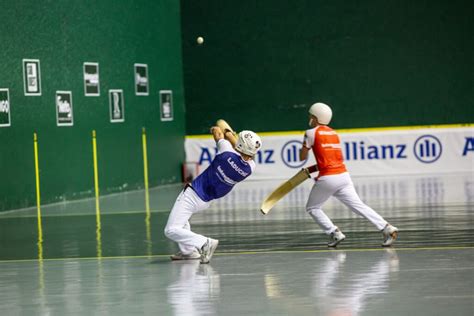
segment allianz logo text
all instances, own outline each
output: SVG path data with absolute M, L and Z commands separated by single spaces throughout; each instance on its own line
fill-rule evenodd
M 357 160 L 398 159 L 404 159 L 408 158 L 406 154 L 406 144 L 391 144 L 371 145 L 367 145 L 364 141 L 360 141 L 356 142 L 355 141 L 351 142 L 343 142 L 344 156 L 346 160 Z
M 389 144 L 375 144 L 360 140 L 356 141 L 343 141 L 342 146 L 343 156 L 346 161 L 387 160 L 399 160 L 413 158 L 413 155 L 419 162 L 426 163 L 432 163 L 438 160 L 443 154 L 443 146 L 441 141 L 436 137 L 432 135 L 422 135 L 413 142 Z M 287 166 L 291 168 L 299 168 L 306 163 L 299 161 L 299 151 L 302 146 L 302 142 L 297 140 L 286 141 L 282 147 L 277 145 L 260 150 L 254 158 L 255 162 L 259 164 L 274 164 L 283 162 Z M 474 137 L 465 137 L 461 147 L 456 150 L 456 155 L 469 158 L 474 156 Z M 217 148 L 202 147 L 198 159 L 199 164 L 210 163 L 217 152 Z M 280 154 L 278 158 L 278 151 Z
M 363 141 L 353 141 L 351 142 L 343 142 L 344 156 L 347 161 L 362 160 L 374 160 L 397 159 L 407 159 L 409 154 L 408 149 L 408 144 L 367 144 Z M 443 147 L 440 140 L 436 137 L 432 135 L 422 135 L 414 142 L 413 149 L 413 156 L 419 161 L 423 163 L 430 163 L 434 162 L 440 158 L 443 151 Z

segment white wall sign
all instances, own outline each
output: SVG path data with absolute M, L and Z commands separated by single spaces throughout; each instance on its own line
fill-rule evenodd
M 10 117 L 11 105 L 10 107 L 9 89 L 7 88 L 1 88 L 0 91 L 0 127 L 7 127 L 11 125 Z
M 160 93 L 160 111 L 161 121 L 172 121 L 173 119 L 173 102 L 172 91 L 170 90 L 161 90 Z
M 40 61 L 37 59 L 23 59 L 23 69 L 24 87 L 24 91 L 25 95 L 30 96 L 37 96 L 41 95 L 41 82 Z
M 136 63 L 135 65 L 134 63 L 135 86 L 135 94 L 138 95 L 145 96 L 149 95 L 148 86 L 148 68 L 147 64 L 140 64 Z
M 427 128 L 354 132 L 340 133 L 341 144 L 346 166 L 350 174 L 360 176 L 385 175 L 422 174 L 448 172 L 474 172 L 474 126 L 473 127 Z M 295 174 L 301 167 L 311 165 L 315 163 L 312 152 L 309 160 L 303 163 L 298 161 L 298 152 L 301 147 L 304 131 L 283 133 L 262 133 L 263 147 L 255 158 L 257 169 L 251 178 L 256 179 L 288 178 Z M 206 168 L 215 155 L 215 144 L 211 136 L 193 136 L 185 138 L 186 162 L 198 162 L 201 171 Z
M 73 108 L 72 95 L 71 91 L 56 91 L 56 108 L 57 126 L 72 126 L 74 121 L 73 118 Z
M 115 123 L 119 122 L 123 122 L 125 121 L 124 116 L 124 99 L 123 90 L 119 89 L 112 89 L 110 90 L 109 91 L 109 102 L 110 118 L 110 122 Z
M 100 87 L 99 68 L 99 64 L 94 62 L 84 62 L 83 67 L 84 89 L 85 96 L 100 96 Z

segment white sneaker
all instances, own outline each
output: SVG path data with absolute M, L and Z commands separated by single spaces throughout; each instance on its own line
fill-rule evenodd
M 176 260 L 196 260 L 201 258 L 201 254 L 196 250 L 197 251 L 194 251 L 190 254 L 184 254 L 180 251 L 170 256 L 171 260 L 175 261 Z
M 211 258 L 212 258 L 213 254 L 216 249 L 218 245 L 219 241 L 214 239 L 208 238 L 206 242 L 201 249 L 201 264 L 205 264 L 209 263 Z
M 382 246 L 386 247 L 391 246 L 398 236 L 398 228 L 389 224 L 388 223 L 382 231 L 384 239 Z
M 327 247 L 336 247 L 340 242 L 344 241 L 346 236 L 337 228 L 334 232 L 330 234 L 330 240 L 327 245 L 329 246 Z

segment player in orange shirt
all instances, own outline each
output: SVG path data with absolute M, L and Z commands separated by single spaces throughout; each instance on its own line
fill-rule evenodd
M 371 208 L 362 202 L 355 189 L 350 176 L 345 167 L 339 137 L 335 131 L 328 126 L 332 116 L 332 111 L 330 107 L 323 103 L 314 103 L 309 110 L 310 118 L 309 125 L 313 128 L 306 130 L 304 138 L 303 146 L 300 152 L 300 160 L 306 160 L 309 151 L 312 150 L 316 160 L 319 173 L 316 179 L 307 202 L 306 209 L 311 216 L 320 226 L 326 234 L 330 236 L 329 247 L 334 247 L 344 240 L 345 236 L 341 231 L 322 210 L 322 206 L 331 196 L 335 197 L 348 207 L 355 213 L 366 218 L 382 232 L 384 238 L 382 246 L 388 246 L 392 245 L 398 235 L 398 229 L 390 224 L 381 216 Z

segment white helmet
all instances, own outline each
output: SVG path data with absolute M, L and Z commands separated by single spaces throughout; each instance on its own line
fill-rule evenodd
M 236 150 L 237 150 L 242 153 L 250 156 L 254 156 L 258 151 L 262 145 L 262 142 L 260 137 L 255 133 L 251 131 L 246 130 L 239 132 L 237 142 L 235 146 Z
M 332 116 L 332 112 L 331 108 L 327 105 L 319 102 L 312 105 L 309 110 L 309 113 L 313 115 L 318 119 L 318 123 L 320 124 L 327 125 L 331 120 Z

